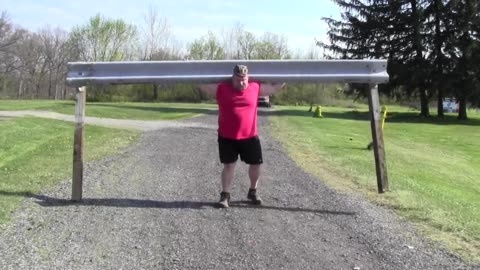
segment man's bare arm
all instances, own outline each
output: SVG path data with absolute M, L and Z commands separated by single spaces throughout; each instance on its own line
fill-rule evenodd
M 217 84 L 201 84 L 197 86 L 199 87 L 199 89 L 206 95 L 210 97 L 215 97 L 216 95 L 217 88 Z
M 282 89 L 285 85 L 285 83 L 273 83 L 275 84 L 267 83 L 262 83 L 260 89 L 260 96 L 269 96 L 277 92 Z

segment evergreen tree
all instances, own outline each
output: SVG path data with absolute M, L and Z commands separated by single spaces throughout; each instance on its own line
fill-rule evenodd
M 429 116 L 428 100 L 429 96 L 427 92 L 430 72 L 431 68 L 425 56 L 426 46 L 425 5 L 426 1 L 422 0 L 332 0 L 344 10 L 341 21 L 334 20 L 329 18 L 324 18 L 330 28 L 328 34 L 331 44 L 318 44 L 332 52 L 334 57 L 344 59 L 385 58 L 389 59 L 389 73 L 391 77 L 389 84 L 379 90 L 384 91 L 391 91 L 395 88 L 402 86 L 406 95 L 419 94 L 421 102 L 421 116 Z

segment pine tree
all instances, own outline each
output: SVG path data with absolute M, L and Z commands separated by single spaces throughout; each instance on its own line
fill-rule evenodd
M 328 34 L 331 44 L 320 43 L 319 45 L 329 50 L 335 56 L 342 59 L 349 58 L 359 59 L 364 58 L 388 58 L 389 64 L 390 84 L 380 90 L 392 91 L 395 87 L 402 87 L 406 95 L 419 94 L 421 102 L 421 116 L 429 116 L 428 98 L 431 95 L 427 92 L 431 67 L 425 56 L 426 49 L 425 0 L 332 0 L 344 10 L 341 21 L 334 20 L 329 18 L 324 18 L 330 28 Z
M 454 65 L 453 71 L 451 77 L 454 80 L 455 94 L 459 103 L 459 109 L 458 118 L 464 120 L 468 118 L 466 107 L 468 101 L 476 103 L 478 98 L 480 83 L 480 69 L 478 65 L 480 58 L 480 3 L 476 0 L 456 0 L 452 2 L 451 8 L 454 16 L 451 17 L 451 22 L 454 27 L 452 37 L 452 47 L 449 52 Z

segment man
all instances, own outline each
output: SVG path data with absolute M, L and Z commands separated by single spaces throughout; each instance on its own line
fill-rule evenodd
M 260 167 L 263 162 L 260 140 L 258 136 L 257 121 L 257 117 L 258 99 L 259 95 L 270 95 L 284 86 L 282 85 L 261 84 L 261 82 L 249 81 L 248 70 L 247 66 L 243 65 L 236 65 L 233 71 L 232 80 L 221 82 L 216 88 L 216 99 L 219 107 L 218 128 L 218 143 L 220 160 L 223 165 L 223 169 L 221 174 L 222 190 L 218 206 L 224 208 L 228 208 L 230 201 L 230 190 L 234 177 L 235 166 L 239 156 L 242 161 L 249 165 L 248 173 L 250 180 L 250 186 L 247 197 L 253 204 L 261 204 L 262 200 L 257 193 L 257 189 L 260 173 Z M 209 86 L 205 86 L 200 89 L 207 90 Z

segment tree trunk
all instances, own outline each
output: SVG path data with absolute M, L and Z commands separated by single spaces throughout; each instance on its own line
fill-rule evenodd
M 428 117 L 430 116 L 429 111 L 428 97 L 427 96 L 426 91 L 423 87 L 421 90 L 420 88 L 421 109 L 420 116 L 423 117 Z
M 22 89 L 23 87 L 23 80 L 24 79 L 20 78 L 19 83 L 17 95 L 17 98 L 21 99 L 20 98 L 22 97 L 23 93 Z
M 40 90 L 41 88 L 39 83 L 35 85 L 36 92 L 35 96 L 36 94 L 36 99 L 39 99 L 40 97 Z
M 433 76 L 434 80 L 434 85 L 436 89 L 438 94 L 437 107 L 437 117 L 442 118 L 444 117 L 443 106 L 443 102 L 444 94 L 442 89 L 443 85 L 441 85 L 440 80 L 443 80 L 442 76 L 443 72 L 443 66 L 442 41 L 441 24 L 440 26 L 441 20 L 441 0 L 434 0 L 434 4 L 433 6 L 435 15 L 435 56 L 436 54 L 435 63 L 435 75 Z
M 414 47 L 416 52 L 415 61 L 415 68 L 416 72 L 415 79 L 415 84 L 418 88 L 420 92 L 421 106 L 421 111 L 420 116 L 425 117 L 429 117 L 428 98 L 426 92 L 426 88 L 424 85 L 423 80 L 425 79 L 423 69 L 424 68 L 422 64 L 423 62 L 422 37 L 421 38 L 420 23 L 421 25 L 420 18 L 421 18 L 420 13 L 418 6 L 417 0 L 410 0 L 412 11 L 413 22 L 414 30 Z
M 51 99 L 52 95 L 52 76 L 51 72 L 49 72 L 48 87 L 48 99 Z
M 438 91 L 437 108 L 437 117 L 442 118 L 444 117 L 443 106 L 443 91 L 442 91 L 439 86 Z
M 153 99 L 155 102 L 158 98 L 158 86 L 157 84 L 153 84 Z
M 5 77 L 2 81 L 2 90 L 1 88 L 0 92 L 4 91 L 8 93 L 8 91 L 6 91 L 7 87 L 7 80 Z
M 468 119 L 467 115 L 466 104 L 466 98 L 463 94 L 458 100 L 459 104 L 458 119 L 461 120 L 466 120 Z
M 58 78 L 55 74 L 53 84 L 55 92 L 55 94 L 54 99 L 56 100 L 60 99 L 60 94 L 58 84 Z

